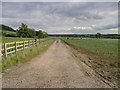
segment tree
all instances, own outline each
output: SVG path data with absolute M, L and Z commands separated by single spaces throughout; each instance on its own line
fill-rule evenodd
M 36 31 L 34 29 L 28 28 L 28 26 L 26 24 L 22 23 L 22 24 L 17 31 L 17 36 L 22 37 L 32 37 L 36 36 Z
M 22 23 L 22 24 L 19 28 L 19 30 L 17 30 L 17 36 L 23 37 L 27 37 L 27 34 L 28 28 L 26 24 Z
M 97 33 L 96 36 L 96 38 L 101 38 L 102 34 L 101 33 Z
M 17 36 L 22 37 L 35 37 L 35 36 L 39 38 L 43 38 L 48 36 L 47 32 L 42 32 L 41 30 L 37 31 L 33 30 L 35 29 L 28 28 L 28 26 L 26 24 L 22 23 L 22 24 L 17 31 Z
M 28 28 L 27 33 L 27 37 L 32 37 L 36 36 L 36 31 L 34 29 Z
M 36 36 L 39 38 L 44 38 L 48 36 L 48 33 L 44 31 L 38 30 L 40 31 L 36 31 Z
M 36 35 L 38 38 L 42 38 L 43 36 L 43 34 L 41 30 L 37 31 L 36 30 Z
M 47 32 L 43 32 L 43 38 L 48 37 L 48 33 Z

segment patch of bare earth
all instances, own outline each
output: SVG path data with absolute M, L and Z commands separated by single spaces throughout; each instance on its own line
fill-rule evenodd
M 6 70 L 3 74 L 3 88 L 111 88 L 108 84 L 104 83 L 101 79 L 96 76 L 96 74 L 93 69 L 92 69 L 85 64 L 79 60 L 77 60 L 76 59 L 71 52 L 71 48 L 69 46 L 62 43 L 60 42 L 62 41 L 56 41 L 50 46 L 46 52 L 41 55 L 39 55 L 28 62 L 11 68 Z M 79 53 L 75 52 L 73 52 L 77 54 Z M 77 61 L 78 61 L 80 62 L 78 63 Z
M 82 61 L 83 62 L 91 68 L 98 74 L 97 76 L 106 83 L 110 85 L 112 87 L 118 87 L 118 60 L 107 60 L 97 55 L 98 54 L 91 53 L 81 48 L 70 45 L 71 49 L 71 50 L 73 54 L 77 59 L 76 59 L 78 63 Z

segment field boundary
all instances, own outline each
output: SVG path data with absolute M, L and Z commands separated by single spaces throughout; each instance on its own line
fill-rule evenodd
M 35 40 L 22 41 L 16 42 L 2 43 L 1 45 L 2 47 L 1 52 L 3 57 L 8 58 L 6 57 L 10 54 L 17 53 L 19 51 L 23 50 L 32 46 L 36 46 L 42 42 L 46 41 L 43 39 L 33 39 Z

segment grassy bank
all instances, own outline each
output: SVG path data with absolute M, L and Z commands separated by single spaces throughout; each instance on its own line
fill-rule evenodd
M 104 57 L 106 59 L 118 59 L 118 40 L 116 39 L 63 39 L 66 43 L 74 46 L 79 47 L 89 52 L 91 52 L 99 55 L 100 56 Z
M 17 63 L 25 62 L 38 55 L 42 53 L 46 50 L 47 50 L 50 45 L 55 41 L 53 40 L 48 40 L 42 43 L 36 47 L 36 46 L 28 48 L 22 51 L 17 52 L 17 54 L 15 54 L 9 55 L 5 60 L 3 57 L 3 61 L 4 61 L 2 65 L 2 68 L 3 72 L 6 68 L 19 64 Z

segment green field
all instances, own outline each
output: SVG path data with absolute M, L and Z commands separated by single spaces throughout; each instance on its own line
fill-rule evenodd
M 26 40 L 31 40 L 35 38 L 26 38 L 14 37 L 2 37 L 2 43 L 13 42 L 22 41 L 26 41 L 24 40 L 28 41 Z
M 79 47 L 89 52 L 91 52 L 103 57 L 103 58 L 108 59 L 118 59 L 118 39 L 63 39 L 66 43 L 74 46 Z
M 16 35 L 16 32 L 8 31 L 2 30 L 2 34 L 11 34 Z

